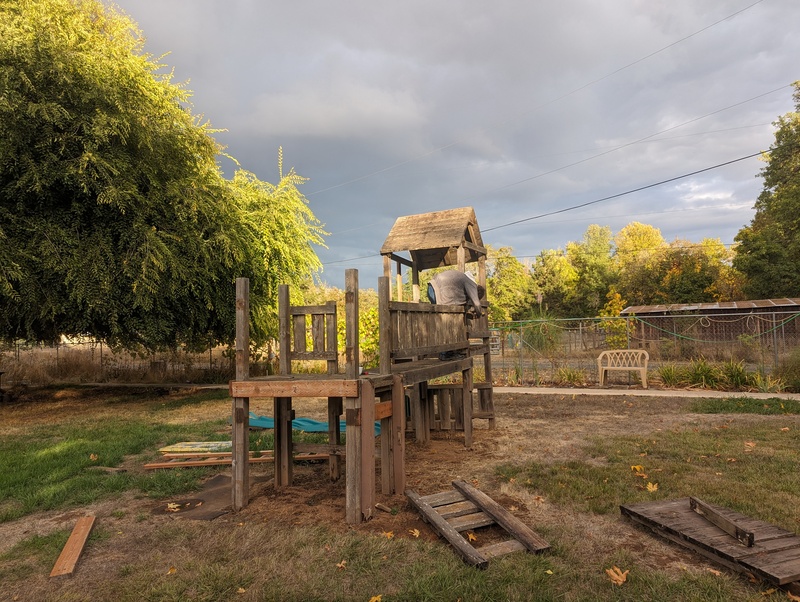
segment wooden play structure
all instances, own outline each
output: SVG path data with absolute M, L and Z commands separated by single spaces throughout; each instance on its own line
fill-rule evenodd
M 279 375 L 251 379 L 249 373 L 249 280 L 236 279 L 236 379 L 230 383 L 232 406 L 232 506 L 237 512 L 249 502 L 249 406 L 251 398 L 273 398 L 275 433 L 274 466 L 276 488 L 292 484 L 293 454 L 307 451 L 327 454 L 332 480 L 340 478 L 342 453 L 345 459 L 346 521 L 353 524 L 371 518 L 376 500 L 376 462 L 375 421 L 380 421 L 379 449 L 381 492 L 389 495 L 405 490 L 405 445 L 407 418 L 411 419 L 417 440 L 428 441 L 431 428 L 462 429 L 465 447 L 472 444 L 472 420 L 476 415 L 489 420 L 490 427 L 494 426 L 491 383 L 491 371 L 486 318 L 469 320 L 464 307 L 421 303 L 419 296 L 419 270 L 455 264 L 462 271 L 468 262 L 477 261 L 479 282 L 485 288 L 485 254 L 472 208 L 399 218 L 382 250 L 385 268 L 394 260 L 398 265 L 398 284 L 393 301 L 390 278 L 386 274 L 378 281 L 380 366 L 377 373 L 361 373 L 359 366 L 358 271 L 347 270 L 345 280 L 345 329 L 344 372 L 340 371 L 336 332 L 337 308 L 333 302 L 317 306 L 291 306 L 288 286 L 279 287 Z M 293 397 L 327 398 L 328 420 L 328 444 L 303 447 L 292 442 Z M 482 410 L 472 414 L 473 356 L 483 356 L 485 377 L 478 386 Z M 325 361 L 325 374 L 294 374 L 292 361 Z M 412 267 L 413 301 L 402 301 L 401 265 Z M 403 224 L 423 225 L 438 235 L 412 236 Z M 440 359 L 440 353 L 463 350 L 462 358 Z M 345 414 L 345 446 L 341 446 L 340 415 Z M 454 382 L 432 386 L 430 380 L 450 376 Z M 411 253 L 410 261 L 396 254 L 405 250 Z M 419 248 L 407 247 L 415 239 Z

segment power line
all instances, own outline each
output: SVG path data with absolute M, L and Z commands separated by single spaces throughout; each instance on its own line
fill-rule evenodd
M 751 4 L 723 18 L 638 59 L 629 63 L 557 97 L 515 115 L 500 122 L 502 124 L 517 120 L 520 116 L 528 114 L 555 103 L 600 82 L 665 51 L 676 45 L 702 33 L 750 9 L 764 1 L 765 0 L 757 0 Z M 358 182 L 427 157 L 457 145 L 465 139 L 461 137 L 447 144 L 369 173 L 319 190 L 308 193 L 304 196 L 309 197 Z
M 506 189 L 544 176 L 549 175 L 612 153 L 616 151 L 645 141 L 663 133 L 674 130 L 689 124 L 730 109 L 774 93 L 787 88 L 792 87 L 792 83 L 783 86 L 722 108 L 654 133 L 648 135 L 644 137 L 621 145 L 591 156 L 520 180 L 477 194 L 480 196 Z
M 685 174 L 609 196 L 565 208 L 518 220 L 489 228 L 483 230 L 484 233 L 540 218 L 563 213 L 620 197 L 675 181 L 722 167 L 761 155 L 765 152 L 770 151 L 759 151 L 759 152 Z

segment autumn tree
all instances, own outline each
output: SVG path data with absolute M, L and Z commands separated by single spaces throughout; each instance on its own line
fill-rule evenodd
M 693 303 L 727 301 L 738 298 L 738 279 L 730 264 L 730 253 L 719 239 L 703 239 L 698 245 L 684 240 L 676 240 L 665 250 L 656 267 L 659 280 L 659 287 L 651 303 Z
M 116 345 L 154 349 L 179 345 L 202 346 L 232 338 L 234 317 L 234 278 L 250 276 L 254 336 L 264 338 L 271 328 L 276 282 L 301 282 L 320 266 L 312 245 L 322 243 L 322 231 L 298 188 L 303 180 L 292 171 L 280 172 L 277 186 L 261 182 L 253 175 L 239 170 L 232 180 L 224 179 L 217 161 L 222 150 L 209 126 L 191 113 L 188 90 L 171 82 L 169 71 L 143 51 L 143 37 L 131 19 L 96 0 L 0 0 L 0 338 L 51 341 L 62 335 L 90 335 Z
M 618 278 L 615 290 L 632 305 L 644 305 L 652 303 L 659 286 L 659 275 L 657 267 L 667 245 L 659 229 L 647 224 L 632 222 L 621 229 L 614 238 L 614 261 Z
M 578 275 L 562 250 L 551 250 L 542 250 L 536 257 L 532 268 L 533 294 L 534 298 L 529 305 L 528 314 L 537 314 L 543 311 L 559 316 L 566 316 L 575 294 L 575 285 Z
M 502 247 L 495 249 L 489 246 L 487 260 L 487 297 L 489 304 L 489 321 L 507 321 L 518 319 L 525 308 L 525 304 L 532 281 L 529 270 L 512 254 L 513 249 L 509 247 Z
M 592 224 L 587 229 L 581 241 L 568 243 L 566 250 L 567 258 L 575 271 L 576 275 L 574 297 L 569 305 L 570 317 L 594 316 L 604 306 L 609 289 L 616 279 L 616 272 L 612 259 L 612 233 L 610 228 Z
M 794 98 L 795 110 L 779 117 L 776 123 L 775 139 L 768 154 L 762 156 L 766 164 L 760 174 L 764 179 L 763 188 L 755 204 L 755 214 L 750 224 L 739 231 L 735 239 L 738 243 L 734 266 L 746 276 L 744 292 L 748 298 L 797 297 L 800 293 L 800 186 L 800 81 L 795 86 Z

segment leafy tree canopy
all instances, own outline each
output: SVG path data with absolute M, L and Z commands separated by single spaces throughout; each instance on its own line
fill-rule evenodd
M 96 0 L 0 0 L 0 336 L 7 339 L 54 340 L 62 335 L 91 335 L 115 345 L 153 349 L 186 344 L 194 347 L 230 340 L 233 335 L 235 277 L 250 277 L 254 338 L 266 338 L 274 321 L 274 301 L 277 282 L 302 283 L 320 265 L 312 245 L 322 243 L 323 232 L 297 187 L 304 180 L 292 171 L 284 175 L 279 159 L 280 184 L 262 183 L 252 174 L 239 170 L 231 180 L 225 179 L 216 160 L 223 150 L 212 137 L 214 131 L 189 110 L 190 92 L 175 83 L 159 62 L 143 52 L 143 37 L 131 19 Z
M 736 236 L 738 244 L 734 266 L 746 276 L 744 292 L 748 298 L 800 297 L 800 264 L 797 260 L 800 255 L 800 82 L 796 82 L 794 96 L 795 110 L 780 117 L 775 123 L 776 128 L 775 139 L 768 154 L 763 157 L 766 164 L 761 173 L 764 179 L 764 187 L 755 204 L 755 214 L 749 226 L 742 228 Z

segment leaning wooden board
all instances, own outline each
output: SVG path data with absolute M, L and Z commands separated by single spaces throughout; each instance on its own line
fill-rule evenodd
M 620 506 L 621 513 L 633 521 L 649 527 L 658 534 L 695 551 L 709 559 L 729 568 L 742 572 L 750 572 L 776 585 L 784 585 L 800 580 L 800 537 L 791 532 L 715 504 L 705 504 L 715 512 L 737 526 L 753 535 L 753 546 L 748 546 L 692 509 L 689 497 L 680 499 L 625 505 Z

